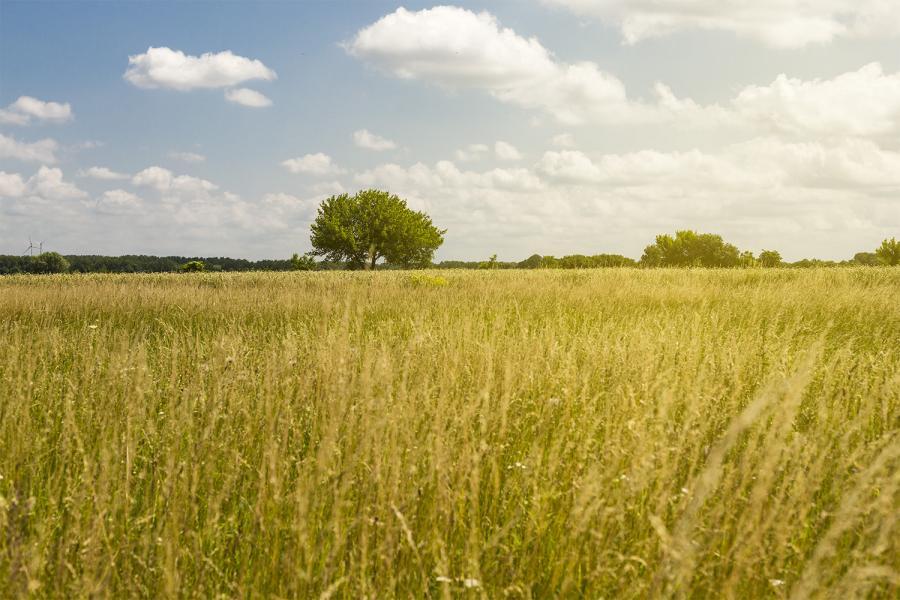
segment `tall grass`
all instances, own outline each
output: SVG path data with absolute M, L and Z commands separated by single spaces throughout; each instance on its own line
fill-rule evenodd
M 583 272 L 507 272 L 243 274 L 9 277 L 0 279 L 0 586 L 11 597 L 454 597 L 896 597 L 900 588 L 900 269 L 858 269 L 798 271 L 606 270 Z

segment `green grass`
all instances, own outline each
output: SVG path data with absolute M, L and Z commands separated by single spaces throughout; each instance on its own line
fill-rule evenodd
M 0 278 L 0 591 L 7 596 L 68 597 L 606 597 L 896 597 L 900 590 L 900 268 L 803 270 L 631 270 L 480 272 L 23 276 Z

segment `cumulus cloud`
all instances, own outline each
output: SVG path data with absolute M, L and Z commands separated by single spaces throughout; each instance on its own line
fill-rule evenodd
M 501 160 L 510 161 L 521 160 L 522 155 L 518 149 L 510 143 L 503 141 L 496 141 L 494 148 L 496 156 Z
M 648 108 L 628 99 L 623 82 L 589 62 L 570 64 L 558 61 L 537 39 L 521 37 L 511 29 L 501 27 L 497 19 L 488 12 L 476 13 L 459 7 L 440 6 L 415 12 L 400 8 L 360 31 L 344 47 L 351 54 L 398 78 L 424 80 L 446 88 L 472 88 L 485 90 L 498 100 L 523 107 L 545 110 L 562 122 L 579 123 L 590 120 L 620 121 L 641 119 Z
M 248 88 L 238 88 L 225 91 L 225 96 L 226 100 L 244 106 L 254 108 L 260 108 L 272 106 L 272 101 L 267 97 L 261 93 Z
M 127 81 L 140 88 L 165 88 L 183 91 L 196 89 L 232 87 L 250 80 L 260 80 L 269 81 L 277 78 L 276 73 L 259 60 L 239 56 L 228 50 L 216 53 L 205 53 L 199 56 L 186 55 L 184 52 L 166 47 L 150 47 L 145 53 L 129 56 L 129 66 L 123 76 Z
M 101 180 L 117 180 L 128 179 L 129 175 L 122 173 L 116 172 L 106 167 L 99 167 L 95 166 L 87 169 L 78 170 L 78 176 L 83 177 Z
M 191 152 L 170 152 L 168 157 L 178 160 L 189 163 L 200 163 L 206 161 L 206 157 L 202 154 Z
M 475 143 L 456 151 L 455 153 L 457 160 L 465 162 L 476 160 L 481 158 L 489 151 L 489 147 L 485 144 Z
M 10 136 L 0 134 L 0 158 L 5 158 L 18 160 L 26 162 L 39 162 L 49 164 L 57 163 L 56 152 L 59 147 L 57 142 L 52 139 L 44 139 L 31 143 L 25 142 L 21 142 Z
M 900 133 L 900 72 L 886 75 L 880 63 L 872 63 L 856 71 L 839 75 L 831 79 L 804 81 L 781 74 L 768 86 L 749 86 L 742 90 L 732 102 L 733 110 L 742 118 L 780 133 L 813 136 L 870 136 Z
M 779 187 L 887 190 L 900 191 L 900 153 L 885 150 L 868 140 L 848 139 L 833 143 L 815 142 L 786 142 L 776 138 L 764 137 L 728 146 L 718 153 L 709 153 L 693 150 L 682 152 L 663 152 L 648 150 L 623 154 L 607 154 L 594 159 L 582 152 L 570 150 L 545 152 L 537 167 L 544 176 L 556 181 L 603 186 L 633 187 L 638 186 L 662 187 L 675 194 L 677 189 L 708 190 L 730 190 L 734 192 Z
M 137 173 L 132 179 L 132 185 L 153 188 L 161 192 L 207 192 L 219 189 L 216 185 L 206 180 L 186 175 L 174 175 L 170 170 L 157 166 L 151 166 Z
M 103 192 L 97 200 L 96 207 L 104 211 L 113 212 L 126 212 L 133 211 L 141 207 L 143 203 L 142 199 L 135 194 L 121 189 L 114 189 Z
M 346 172 L 334 163 L 331 157 L 323 153 L 317 153 L 313 154 L 307 154 L 301 157 L 285 160 L 280 164 L 291 173 L 301 173 L 321 176 L 338 174 Z
M 568 133 L 563 134 L 559 134 L 555 136 L 551 139 L 551 144 L 556 147 L 563 148 L 570 148 L 575 146 L 575 141 L 573 135 Z
M 22 196 L 26 190 L 26 186 L 20 174 L 16 173 L 8 173 L 4 171 L 0 171 L 0 197 L 15 198 Z
M 582 16 L 591 17 L 619 27 L 626 43 L 633 44 L 645 39 L 690 29 L 724 31 L 780 48 L 795 48 L 815 44 L 828 43 L 838 38 L 880 35 L 895 35 L 900 33 L 900 3 L 882 0 L 666 0 L 543 0 L 546 4 L 560 6 Z
M 558 60 L 534 38 L 525 38 L 508 28 L 503 28 L 492 14 L 445 6 L 414 12 L 401 8 L 360 31 L 345 47 L 349 53 L 396 77 L 426 81 L 448 89 L 482 89 L 501 102 L 546 112 L 565 124 L 591 123 L 612 125 L 661 124 L 725 128 L 756 127 L 779 133 L 811 135 L 853 136 L 884 135 L 900 131 L 900 73 L 886 74 L 879 63 L 869 64 L 854 72 L 840 74 L 831 79 L 806 81 L 783 74 L 769 85 L 748 86 L 724 104 L 702 105 L 688 98 L 678 97 L 667 84 L 656 83 L 651 100 L 630 99 L 622 81 L 590 62 L 565 63 Z M 732 2 L 715 3 L 740 13 Z
M 354 131 L 353 137 L 355 145 L 361 148 L 377 151 L 382 151 L 396 149 L 398 144 L 390 140 L 372 133 L 365 129 Z
M 537 191 L 543 189 L 542 181 L 527 169 L 495 169 L 483 172 L 463 171 L 450 161 L 439 161 L 433 168 L 419 162 L 407 168 L 391 163 L 378 166 L 355 175 L 354 180 L 364 186 L 376 186 L 380 185 L 390 188 L 407 188 L 414 187 L 417 191 L 427 193 L 428 188 L 461 188 L 502 189 L 524 191 Z
M 36 174 L 29 179 L 26 184 L 26 194 L 33 195 L 49 200 L 62 200 L 79 199 L 87 197 L 87 193 L 81 190 L 71 183 L 64 180 L 63 173 L 60 169 L 41 166 Z
M 0 109 L 0 124 L 27 125 L 33 120 L 60 123 L 74 118 L 70 104 L 44 101 L 28 96 L 21 96 L 5 109 Z

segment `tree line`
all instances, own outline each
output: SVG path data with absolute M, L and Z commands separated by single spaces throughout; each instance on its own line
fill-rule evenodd
M 851 259 L 840 261 L 806 259 L 785 263 L 777 251 L 765 250 L 756 255 L 747 251 L 739 251 L 716 235 L 681 231 L 672 236 L 659 235 L 655 243 L 647 247 L 640 260 L 614 254 L 552 256 L 535 254 L 521 261 L 498 261 L 495 255 L 484 261 L 467 261 L 447 260 L 435 263 L 430 261 L 419 266 L 442 269 L 582 269 L 620 267 L 651 268 L 655 267 L 770 268 L 800 268 L 854 266 L 888 266 L 900 264 L 900 242 L 893 238 L 886 240 L 874 251 L 856 253 Z M 317 260 L 310 254 L 296 254 L 290 259 L 251 260 L 222 257 L 200 257 L 133 255 L 113 256 L 87 255 L 61 255 L 52 251 L 33 256 L 0 255 L 0 275 L 31 273 L 168 273 L 187 271 L 233 272 L 259 271 L 330 270 L 349 270 L 361 268 L 358 263 L 336 260 Z M 383 270 L 395 270 L 408 267 L 388 263 L 378 266 Z
M 765 268 L 858 265 L 900 265 L 900 244 L 893 238 L 884 240 L 874 251 L 857 253 L 851 260 L 837 262 L 807 259 L 791 263 L 785 262 L 777 250 L 763 250 L 757 255 L 750 251 L 742 251 L 719 235 L 686 230 L 656 236 L 654 243 L 647 245 L 639 261 L 617 254 L 546 256 L 535 254 L 520 262 L 502 262 L 494 255 L 485 261 L 451 261 L 433 262 L 434 253 L 442 245 L 446 231 L 435 226 L 427 214 L 409 208 L 406 201 L 385 191 L 370 189 L 355 193 L 334 195 L 322 201 L 310 229 L 312 250 L 304 255 L 294 254 L 290 259 L 250 261 L 246 259 L 132 255 L 113 257 L 90 255 L 63 256 L 52 251 L 34 256 L 0 256 L 0 274 L 23 273 L 102 272 L 110 273 L 226 271 L 267 271 L 361 269 L 412 269 L 433 267 L 448 269 L 577 269 L 620 267 L 646 267 Z

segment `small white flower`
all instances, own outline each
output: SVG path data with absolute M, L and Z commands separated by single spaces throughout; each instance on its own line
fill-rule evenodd
M 88 327 L 93 330 L 97 329 L 99 326 L 96 324 L 92 324 L 88 326 Z
M 785 580 L 775 579 L 769 579 L 769 583 L 774 587 L 776 587 L 776 588 L 785 584 Z
M 467 578 L 462 581 L 464 587 L 469 588 L 473 588 L 480 587 L 480 581 L 476 579 L 471 578 Z

